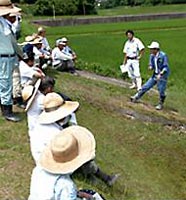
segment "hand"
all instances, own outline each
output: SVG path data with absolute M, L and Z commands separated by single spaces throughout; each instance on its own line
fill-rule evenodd
M 152 66 L 149 66 L 148 69 L 151 70 L 153 69 Z
M 158 79 L 156 80 L 160 80 L 161 76 L 161 74 L 158 74 L 156 78 Z

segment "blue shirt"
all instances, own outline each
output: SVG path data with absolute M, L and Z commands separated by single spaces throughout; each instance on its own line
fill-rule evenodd
M 163 78 L 167 78 L 169 75 L 170 71 L 168 62 L 168 58 L 166 54 L 164 52 L 160 51 L 159 51 L 157 55 L 152 54 L 150 55 L 149 64 L 151 66 L 154 71 L 153 77 L 158 74 L 161 73 L 163 73 L 161 74 L 165 77 Z

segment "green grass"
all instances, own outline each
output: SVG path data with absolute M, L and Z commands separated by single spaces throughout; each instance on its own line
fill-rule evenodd
M 80 108 L 77 113 L 77 118 L 79 124 L 88 128 L 94 133 L 97 143 L 97 154 L 96 159 L 101 168 L 108 173 L 121 173 L 120 179 L 113 188 L 106 187 L 103 183 L 93 186 L 88 182 L 80 178 L 75 178 L 78 188 L 92 188 L 100 192 L 109 200 L 148 200 L 182 200 L 186 199 L 186 154 L 185 150 L 186 142 L 186 131 L 184 127 L 174 126 L 164 126 L 158 123 L 143 122 L 143 117 L 139 120 L 131 119 L 122 113 L 123 110 L 133 111 L 146 116 L 168 119 L 168 120 L 181 122 L 185 124 L 186 111 L 185 104 L 186 98 L 185 89 L 185 67 L 184 63 L 186 20 L 169 20 L 145 22 L 136 22 L 112 24 L 69 27 L 47 28 L 47 32 L 50 43 L 54 44 L 55 39 L 65 35 L 70 39 L 70 43 L 77 53 L 82 63 L 81 67 L 111 76 L 121 77 L 118 66 L 122 60 L 122 47 L 125 40 L 124 31 L 129 28 L 134 29 L 136 35 L 142 39 L 146 45 L 155 39 L 160 41 L 163 50 L 167 52 L 169 56 L 172 71 L 168 87 L 168 95 L 164 110 L 160 112 L 154 110 L 154 106 L 158 99 L 157 94 L 146 94 L 142 100 L 142 103 L 136 104 L 130 103 L 129 98 L 134 92 L 126 88 L 122 88 L 108 84 L 50 70 L 47 72 L 52 76 L 56 78 L 56 90 L 62 91 L 73 99 L 80 101 Z M 30 153 L 29 140 L 27 131 L 26 116 L 22 110 L 16 109 L 24 120 L 20 123 L 14 124 L 6 121 L 0 117 L 0 199 L 14 200 L 15 199 L 23 200 L 27 199 L 29 192 L 30 177 L 34 164 Z M 145 80 L 150 76 L 150 72 L 147 73 L 148 49 L 141 63 L 142 69 L 142 75 Z M 23 21 L 23 36 L 35 31 L 37 27 L 29 25 L 28 21 Z
M 78 61 L 77 66 L 82 69 L 93 71 L 99 74 L 121 78 L 121 74 L 119 68 L 120 63 L 123 61 L 123 52 L 122 54 L 123 45 L 126 40 L 124 32 L 128 29 L 133 29 L 135 32 L 137 37 L 141 38 L 146 47 L 151 41 L 156 40 L 160 42 L 163 51 L 165 51 L 168 55 L 170 63 L 171 73 L 168 86 L 168 95 L 167 102 L 169 98 L 174 99 L 170 106 L 177 108 L 184 116 L 186 112 L 186 108 L 182 106 L 186 100 L 186 96 L 184 92 L 186 89 L 184 73 L 186 73 L 185 60 L 183 53 L 185 50 L 186 21 L 185 19 L 174 19 L 172 20 L 162 20 L 118 23 L 85 25 L 69 27 L 47 27 L 47 36 L 50 42 L 51 46 L 54 46 L 55 40 L 63 36 L 68 36 L 71 45 L 78 55 Z M 146 81 L 151 74 L 147 69 L 149 53 L 147 47 L 145 54 L 141 61 L 141 72 L 143 80 Z M 27 35 L 28 33 L 36 31 L 36 27 L 30 26 L 28 21 L 23 21 L 23 36 Z
M 177 4 L 173 5 L 166 5 L 148 6 L 138 6 L 132 7 L 126 6 L 122 6 L 110 9 L 98 9 L 98 15 L 103 16 L 107 16 L 122 15 L 135 14 L 133 15 L 140 14 L 157 13 L 162 13 L 179 12 L 185 12 L 186 10 L 186 4 Z
M 74 178 L 79 188 L 92 188 L 100 192 L 109 200 L 145 200 L 147 199 L 152 200 L 156 199 L 161 200 L 167 199 L 170 200 L 174 199 L 183 200 L 186 196 L 186 179 L 185 175 L 186 157 L 185 151 L 186 139 L 184 131 L 173 128 L 165 127 L 159 124 L 147 123 L 140 120 L 130 120 L 124 117 L 119 111 L 121 109 L 133 109 L 139 112 L 144 112 L 144 108 L 130 103 L 128 99 L 131 92 L 127 89 L 114 86 L 100 82 L 92 81 L 79 77 L 75 77 L 69 74 L 56 73 L 50 69 L 48 73 L 55 77 L 57 81 L 56 90 L 62 91 L 74 99 L 80 101 L 80 108 L 77 114 L 78 123 L 83 126 L 87 127 L 94 133 L 97 143 L 97 151 L 96 160 L 100 167 L 108 173 L 121 173 L 120 179 L 113 188 L 109 188 L 100 182 L 97 186 L 93 186 L 88 182 L 82 179 Z M 30 176 L 33 166 L 33 162 L 30 154 L 26 123 L 26 114 L 21 114 L 24 119 L 21 123 L 14 124 L 0 119 L 0 141 L 1 157 L 0 162 L 1 166 L 0 179 L 0 199 L 15 199 L 24 200 L 28 197 L 29 189 Z M 158 115 L 178 119 L 180 114 L 173 116 L 169 110 L 163 111 L 159 113 L 152 108 L 151 112 L 146 110 L 149 115 Z M 22 113 L 24 111 L 17 110 Z

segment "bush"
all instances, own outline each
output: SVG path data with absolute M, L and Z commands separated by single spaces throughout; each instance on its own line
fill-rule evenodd
M 58 15 L 66 15 L 85 14 L 94 14 L 96 13 L 95 4 L 95 0 L 55 0 L 51 1 L 45 0 L 37 0 L 36 4 L 35 5 L 35 10 L 34 14 L 39 15 L 49 15 L 49 16 L 53 15 L 53 10 L 55 7 L 55 14 Z

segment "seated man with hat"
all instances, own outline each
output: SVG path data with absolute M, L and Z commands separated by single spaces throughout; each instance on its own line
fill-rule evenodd
M 93 134 L 87 129 L 83 127 L 79 126 L 72 126 L 63 130 L 56 135 L 47 145 L 43 150 L 39 159 L 38 160 L 38 165 L 33 169 L 31 180 L 29 200 L 76 200 L 78 195 L 76 187 L 70 175 L 77 169 L 90 160 L 95 157 L 95 151 L 96 143 Z M 81 193 L 80 197 L 87 199 L 93 199 L 92 195 Z
M 44 108 L 43 112 L 39 115 L 38 121 L 31 136 L 30 137 L 32 155 L 37 165 L 41 154 L 46 145 L 51 141 L 51 139 L 57 135 L 59 130 L 63 130 L 65 126 L 73 116 L 72 115 L 78 108 L 79 107 L 79 103 L 74 101 L 65 101 L 59 94 L 52 92 L 54 93 L 49 93 L 44 97 L 44 101 L 43 102 Z M 92 160 L 83 166 L 82 167 L 82 171 L 86 177 L 95 177 L 99 178 L 105 182 L 106 184 L 110 186 L 114 184 L 118 177 L 118 175 L 108 175 L 101 170 L 97 165 L 94 160 Z
M 75 59 L 75 55 L 69 54 L 65 54 L 67 53 L 63 52 L 64 47 L 66 44 L 61 40 L 63 39 L 60 39 L 56 40 L 56 46 L 52 51 L 52 60 L 53 60 L 52 64 L 53 68 L 54 68 L 60 71 L 65 71 L 69 72 L 73 74 L 77 74 L 75 68 L 73 60 Z

